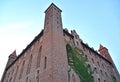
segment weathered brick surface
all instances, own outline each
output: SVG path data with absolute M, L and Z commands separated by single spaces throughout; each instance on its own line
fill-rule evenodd
M 44 29 L 38 36 L 40 37 L 35 38 L 29 46 L 24 50 L 26 50 L 25 52 L 23 51 L 22 53 L 11 66 L 7 69 L 6 69 L 1 82 L 37 82 L 37 78 L 39 78 L 39 82 L 68 82 L 70 79 L 70 82 L 80 82 L 80 80 L 78 76 L 74 71 L 72 68 L 70 72 L 69 72 L 70 77 L 68 79 L 68 72 L 69 68 L 68 63 L 66 48 L 66 44 L 68 43 L 79 50 L 82 50 L 84 54 L 85 57 L 87 57 L 87 61 L 86 64 L 90 66 L 90 67 L 93 72 L 93 74 L 92 74 L 94 82 L 99 82 L 98 78 L 99 80 L 100 78 L 100 82 L 112 82 L 111 74 L 112 75 L 114 75 L 117 81 L 118 82 L 120 81 L 120 77 L 114 64 L 110 64 L 108 59 L 107 61 L 102 55 L 98 53 L 87 45 L 88 44 L 83 43 L 83 42 L 75 31 L 76 30 L 71 31 L 71 34 L 68 32 L 67 31 L 63 33 L 62 21 L 61 14 L 61 10 L 53 4 L 51 4 L 45 12 L 45 20 L 44 25 Z M 40 67 L 37 68 L 37 58 L 40 53 L 41 53 L 39 65 Z M 30 72 L 31 73 L 27 73 L 28 67 L 28 65 L 31 61 Z M 21 72 L 20 71 L 23 67 L 23 73 L 21 79 L 20 76 Z M 42 49 L 41 52 L 39 52 L 39 50 L 42 45 Z M 32 55 L 32 59 L 30 60 L 31 55 Z M 24 62 L 26 63 L 23 64 L 23 63 Z M 23 66 L 24 64 L 24 67 L 24 69 Z

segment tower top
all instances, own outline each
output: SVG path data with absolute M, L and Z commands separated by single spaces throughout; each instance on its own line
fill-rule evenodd
M 106 49 L 107 50 L 106 46 L 105 48 L 101 43 L 100 46 L 98 50 L 99 51 L 103 50 L 101 49 Z
M 51 3 L 51 5 L 45 10 L 45 14 L 51 7 L 57 8 L 61 13 L 63 11 L 59 8 L 53 3 Z
M 17 57 L 16 53 L 16 49 L 15 52 L 14 50 L 12 54 L 10 54 L 10 56 L 14 56 Z

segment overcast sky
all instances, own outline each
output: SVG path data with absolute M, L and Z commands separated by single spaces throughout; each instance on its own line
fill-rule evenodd
M 113 60 L 119 71 L 120 72 L 120 23 L 120 1 L 118 0 L 69 0 L 0 0 L 0 79 L 2 75 L 9 56 L 16 49 L 18 56 L 22 51 L 34 38 L 43 28 L 44 24 L 44 12 L 47 8 L 52 2 L 56 4 L 62 11 L 62 16 L 63 26 L 64 28 L 68 28 L 70 30 L 75 29 L 84 42 L 89 44 L 90 47 L 94 47 L 95 50 L 98 50 L 100 44 L 103 44 L 103 46 L 107 47 Z

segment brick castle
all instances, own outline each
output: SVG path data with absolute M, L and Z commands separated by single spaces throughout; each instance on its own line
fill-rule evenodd
M 120 82 L 120 76 L 112 59 L 109 53 L 107 48 L 101 45 L 100 46 L 98 50 L 98 52 L 92 48 L 87 45 L 89 44 L 84 43 L 75 30 L 72 30 L 70 34 L 67 29 L 63 29 L 61 13 L 63 11 L 54 4 L 53 3 L 46 9 L 45 14 L 44 29 L 40 32 L 28 46 L 17 56 L 15 51 L 11 54 L 10 55 L 1 80 L 1 82 Z

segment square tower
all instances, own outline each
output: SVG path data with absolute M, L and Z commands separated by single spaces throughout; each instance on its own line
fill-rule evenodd
M 44 29 L 44 35 L 43 33 L 44 40 L 42 46 L 45 56 L 49 62 L 48 63 L 47 65 L 48 69 L 52 69 L 50 70 L 52 74 L 52 76 L 51 74 L 52 79 L 53 80 L 48 82 L 68 82 L 68 66 L 67 57 L 66 48 L 63 35 L 63 30 L 62 23 L 61 12 L 62 12 L 56 5 L 52 3 L 47 9 L 45 12 L 45 16 Z

